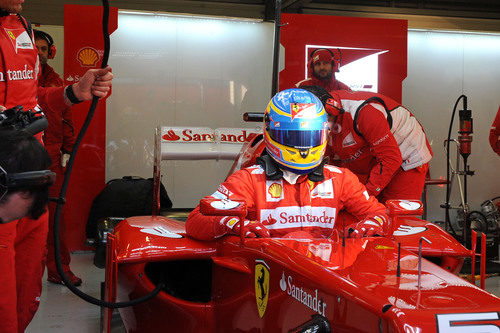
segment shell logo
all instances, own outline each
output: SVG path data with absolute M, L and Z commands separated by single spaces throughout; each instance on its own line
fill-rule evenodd
M 281 185 L 277 183 L 273 183 L 269 188 L 268 191 L 272 198 L 280 198 L 282 193 L 282 187 Z
M 91 47 L 85 47 L 81 49 L 80 49 L 77 54 L 77 60 L 80 62 L 81 66 L 88 67 L 95 67 L 97 62 L 100 58 L 98 54 L 97 50 Z

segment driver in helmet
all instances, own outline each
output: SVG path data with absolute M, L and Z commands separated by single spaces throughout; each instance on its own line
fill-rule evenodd
M 236 216 L 203 216 L 197 206 L 187 218 L 186 227 L 187 234 L 196 239 L 211 240 L 227 234 L 239 234 L 241 225 L 245 228 L 244 232 L 247 237 L 282 237 L 297 231 L 306 232 L 314 238 L 327 238 L 332 235 L 334 227 L 339 224 L 336 220 L 338 211 L 345 209 L 355 216 L 360 222 L 347 226 L 350 238 L 388 234 L 387 219 L 384 206 L 369 194 L 353 173 L 348 170 L 329 165 L 324 155 L 327 142 L 328 126 L 327 115 L 320 100 L 313 94 L 302 89 L 287 89 L 275 95 L 266 108 L 264 120 L 264 137 L 267 153 L 257 159 L 257 164 L 240 170 L 229 176 L 209 198 L 218 199 L 241 200 L 246 203 L 248 211 L 245 221 L 240 221 Z

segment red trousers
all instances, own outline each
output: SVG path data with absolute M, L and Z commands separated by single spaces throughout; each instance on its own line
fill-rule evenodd
M 56 203 L 50 201 L 49 206 L 49 231 L 47 239 L 47 260 L 46 262 L 48 274 L 54 276 L 58 276 L 55 260 L 54 247 L 54 241 L 53 230 L 56 206 Z M 66 231 L 64 215 L 64 204 L 61 213 L 59 228 L 60 230 L 60 250 L 62 266 L 64 271 L 67 272 L 70 270 L 69 263 L 70 265 L 70 254 L 66 242 Z M 64 174 L 58 160 L 53 159 L 58 162 L 51 167 L 51 171 L 56 172 L 56 182 L 49 188 L 50 197 L 59 197 L 59 193 L 62 185 Z
M 48 227 L 48 213 L 46 212 L 37 220 L 24 218 L 16 222 L 0 224 L 0 333 L 13 333 L 24 332 L 38 308 L 42 286 L 42 277 L 45 265 L 44 261 Z
M 428 168 L 428 163 L 427 163 L 419 167 L 406 171 L 400 168 L 395 173 L 388 184 L 377 197 L 378 201 L 384 204 L 387 200 L 394 199 L 408 199 L 421 200 L 421 198 L 425 183 L 425 179 Z

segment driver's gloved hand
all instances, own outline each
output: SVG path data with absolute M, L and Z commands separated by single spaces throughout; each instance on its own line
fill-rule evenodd
M 357 223 L 352 224 L 347 227 L 348 233 L 347 231 L 347 236 L 351 238 L 357 238 L 377 236 L 385 236 L 384 226 L 387 222 L 385 217 L 381 216 L 375 216 L 373 217 L 365 218 L 365 219 Z
M 270 237 L 270 233 L 268 229 L 259 221 L 255 221 L 245 220 L 244 223 L 244 227 L 245 237 L 249 238 L 253 238 L 260 237 L 266 238 Z M 238 218 L 234 217 L 226 217 L 220 221 L 227 229 L 227 233 L 238 235 L 240 235 L 240 222 Z

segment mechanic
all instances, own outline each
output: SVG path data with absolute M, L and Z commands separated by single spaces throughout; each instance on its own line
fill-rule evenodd
M 25 216 L 30 216 L 35 219 L 41 216 L 45 212 L 45 208 L 48 201 L 48 189 L 56 175 L 45 170 L 50 164 L 50 158 L 47 152 L 41 143 L 30 134 L 26 132 L 18 130 L 10 130 L 0 129 L 0 223 L 9 223 L 20 219 Z M 14 182 L 8 183 L 9 176 L 34 171 L 42 171 L 46 171 L 47 175 L 33 175 L 39 178 L 29 180 L 26 176 L 24 184 L 19 178 Z M 1 258 L 9 256 L 6 248 L 0 246 Z M 32 184 L 25 184 L 30 181 Z
M 264 122 L 264 137 L 267 155 L 258 158 L 256 165 L 238 171 L 228 177 L 209 198 L 219 199 L 242 200 L 246 203 L 248 211 L 247 218 L 244 223 L 246 237 L 278 237 L 306 232 L 309 236 L 326 238 L 332 235 L 334 226 L 338 226 L 336 219 L 338 211 L 344 208 L 357 217 L 360 222 L 347 226 L 351 238 L 387 234 L 387 219 L 384 206 L 367 193 L 366 189 L 350 171 L 326 164 L 324 154 L 327 141 L 327 115 L 319 99 L 310 92 L 300 89 L 287 89 L 275 95 L 266 108 Z M 231 216 L 203 216 L 197 206 L 190 214 L 186 223 L 187 234 L 195 239 L 210 240 L 229 233 L 238 234 L 240 225 L 238 218 Z
M 58 197 L 61 189 L 64 176 L 64 169 L 69 160 L 75 139 L 71 107 L 66 106 L 61 109 L 55 110 L 46 114 L 49 124 L 48 128 L 44 131 L 43 140 L 45 146 L 53 162 L 50 168 L 57 175 L 55 184 L 49 188 L 50 197 Z M 64 82 L 56 72 L 47 63 L 48 59 L 53 59 L 56 53 L 56 48 L 52 37 L 47 33 L 43 31 L 34 29 L 35 42 L 38 52 L 41 68 L 38 84 L 41 87 L 57 87 L 62 86 Z M 55 260 L 53 229 L 56 206 L 56 202 L 49 202 L 49 229 L 47 243 L 47 280 L 53 283 L 64 284 L 57 270 Z M 71 259 L 69 250 L 66 243 L 66 227 L 65 210 L 63 205 L 60 220 L 60 250 L 62 266 L 64 271 L 73 285 L 78 286 L 82 284 L 82 280 L 72 272 L 69 265 Z M 40 104 L 42 110 L 47 108 L 45 104 Z
M 494 152 L 496 152 L 500 157 L 500 106 L 499 109 L 493 122 L 492 125 L 490 132 L 489 139 L 490 144 Z
M 88 70 L 77 83 L 64 87 L 38 88 L 37 79 L 40 68 L 32 30 L 30 23 L 19 14 L 22 9 L 23 0 L 0 0 L 0 23 L 3 29 L 0 38 L 1 57 L 0 66 L 0 109 L 22 105 L 25 111 L 35 109 L 38 103 L 47 105 L 46 114 L 72 104 L 91 99 L 94 95 L 101 98 L 106 96 L 110 90 L 112 77 L 111 68 Z M 0 332 L 24 332 L 38 308 L 42 284 L 43 264 L 47 238 L 48 214 L 44 214 L 38 219 L 26 217 L 14 222 L 0 225 L 0 247 L 4 253 L 0 260 L 0 315 L 1 321 Z M 36 138 L 41 138 L 41 132 Z
M 312 77 L 301 81 L 296 84 L 296 87 L 313 86 L 317 85 L 322 87 L 329 91 L 336 90 L 351 90 L 347 85 L 336 79 L 335 72 L 339 72 L 339 62 L 336 60 L 332 51 L 328 49 L 316 49 L 311 54 L 308 61 L 312 76 Z
M 47 64 L 48 59 L 54 59 L 56 52 L 56 47 L 54 43 L 53 39 L 50 34 L 40 30 L 34 29 L 34 34 L 36 47 L 38 51 L 39 58 L 41 71 L 38 80 L 38 85 L 42 87 L 55 87 L 62 86 L 64 83 L 60 76 L 54 70 L 51 66 Z
M 326 155 L 330 157 L 333 164 L 347 168 L 356 174 L 362 183 L 366 185 L 369 194 L 375 196 L 382 204 L 391 199 L 411 199 L 420 200 L 424 185 L 429 162 L 432 157 L 432 152 L 424 131 L 421 125 L 411 112 L 400 104 L 388 97 L 377 93 L 358 91 L 347 92 L 341 90 L 329 93 L 317 86 L 304 88 L 314 93 L 325 103 L 326 111 L 330 114 L 331 128 L 329 141 Z

